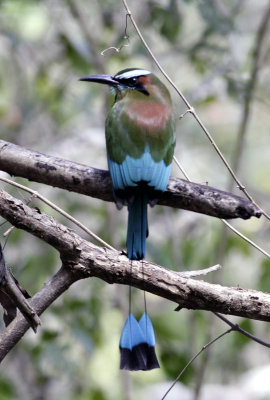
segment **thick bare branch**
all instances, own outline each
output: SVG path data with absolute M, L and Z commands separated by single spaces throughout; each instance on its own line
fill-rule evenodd
M 179 304 L 178 310 L 182 308 L 207 310 L 225 314 L 229 314 L 266 321 L 270 321 L 270 294 L 240 288 L 226 287 L 188 278 L 178 272 L 166 269 L 152 263 L 133 261 L 132 270 L 130 266 L 130 262 L 124 254 L 96 246 L 82 239 L 78 234 L 57 222 L 51 217 L 27 206 L 23 202 L 0 190 L 0 214 L 15 226 L 29 232 L 51 245 L 59 251 L 64 265 L 57 273 L 30 301 L 31 308 L 39 315 L 74 282 L 80 279 L 95 276 L 111 284 L 115 283 L 129 285 L 142 289 Z M 0 362 L 7 353 L 14 347 L 29 327 L 29 323 L 19 314 L 0 337 Z
M 108 171 L 100 170 L 81 164 L 68 161 L 60 158 L 47 155 L 40 153 L 0 140 L 0 169 L 12 175 L 26 178 L 38 182 L 80 193 L 107 201 L 113 201 L 113 196 L 110 177 Z M 251 202 L 238 196 L 214 188 L 206 185 L 202 185 L 175 178 L 171 178 L 167 189 L 159 203 L 168 206 L 192 211 L 224 219 L 239 218 L 247 219 L 253 216 L 260 217 L 261 213 L 259 209 Z
M 226 287 L 184 277 L 180 273 L 166 269 L 155 264 L 144 261 L 142 267 L 142 262 L 133 261 L 131 271 L 129 259 L 121 253 L 95 246 L 91 243 L 84 240 L 73 231 L 58 223 L 54 219 L 31 208 L 3 191 L 0 191 L 0 214 L 15 226 L 31 233 L 53 246 L 60 252 L 62 260 L 68 265 L 72 273 L 78 275 L 78 279 L 95 276 L 109 283 L 117 283 L 131 285 L 150 292 L 177 303 L 182 307 L 193 309 L 201 309 L 215 311 L 226 314 L 232 314 L 259 320 L 270 321 L 270 295 L 257 291 Z

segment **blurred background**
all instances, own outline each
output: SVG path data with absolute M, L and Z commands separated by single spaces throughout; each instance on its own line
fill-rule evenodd
M 126 67 L 148 68 L 165 81 L 143 46 L 129 20 L 125 33 L 126 13 L 121 0 L 1 0 L 0 5 L 0 123 L 2 139 L 49 154 L 107 170 L 105 150 L 104 127 L 107 105 L 107 88 L 78 81 L 79 77 L 97 73 L 113 74 Z M 270 6 L 269 1 L 235 0 L 129 0 L 129 6 L 146 40 L 162 66 L 191 103 L 248 190 L 266 211 L 270 212 L 270 164 L 269 159 L 270 137 L 270 38 L 265 19 Z M 0 377 L 0 400 L 41 400 L 104 400 L 161 399 L 171 383 L 193 355 L 205 344 L 228 328 L 211 313 L 185 310 L 174 312 L 175 304 L 152 295 L 147 295 L 149 312 L 156 330 L 157 351 L 161 364 L 160 370 L 128 374 L 119 370 L 119 337 L 127 311 L 127 288 L 108 284 L 94 278 L 76 283 L 42 315 L 42 325 L 36 335 L 29 331 L 3 362 Z M 189 212 L 157 206 L 149 212 L 150 233 L 147 246 L 147 259 L 174 270 L 194 270 L 220 263 L 223 269 L 204 278 L 209 282 L 268 291 L 270 283 L 270 260 L 223 226 L 220 220 Z M 265 400 L 270 398 L 270 351 L 237 333 L 231 333 L 216 343 L 190 366 L 167 398 L 186 400 L 239 399 Z M 177 121 L 177 140 L 176 155 L 193 181 L 241 194 L 203 132 L 190 113 L 178 120 L 187 108 L 171 87 Z M 125 249 L 127 210 L 118 212 L 113 204 L 16 178 L 20 182 L 38 191 L 64 209 L 118 249 Z M 5 248 L 6 263 L 23 286 L 33 295 L 60 267 L 59 253 L 24 231 L 14 230 Z M 232 225 L 269 252 L 269 221 L 263 218 L 246 221 L 232 221 Z M 269 342 L 270 328 L 267 323 L 230 317 L 243 328 Z M 34 205 L 80 233 L 85 239 L 91 240 L 75 226 L 44 204 L 35 200 Z M 142 292 L 134 290 L 135 314 L 139 317 L 143 308 Z M 27 194 L 1 183 L 4 189 L 20 199 L 27 200 Z M 175 165 L 172 175 L 184 178 Z M 9 228 L 6 223 L 1 229 L 1 236 Z M 5 330 L 1 317 L 0 328 Z

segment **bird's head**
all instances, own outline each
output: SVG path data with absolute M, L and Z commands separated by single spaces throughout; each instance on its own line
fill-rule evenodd
M 116 101 L 120 100 L 124 97 L 129 93 L 136 94 L 134 93 L 139 93 L 145 96 L 155 95 L 158 96 L 163 97 L 163 96 L 167 97 L 168 93 L 167 89 L 159 79 L 153 74 L 149 71 L 144 69 L 136 68 L 130 68 L 118 72 L 115 76 L 105 75 L 92 75 L 79 79 L 82 81 L 95 82 L 108 85 L 112 88 L 116 98 Z

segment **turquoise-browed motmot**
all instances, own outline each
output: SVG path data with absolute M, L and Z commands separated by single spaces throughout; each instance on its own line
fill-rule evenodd
M 121 71 L 114 76 L 104 75 L 94 75 L 79 79 L 81 80 L 110 85 L 112 100 L 110 109 L 106 121 L 106 136 L 107 156 L 115 200 L 118 208 L 128 204 L 127 255 L 130 260 L 141 260 L 145 258 L 146 244 L 146 237 L 148 236 L 147 205 L 154 206 L 167 185 L 170 173 L 175 143 L 175 134 L 172 104 L 169 92 L 163 83 L 153 74 L 147 70 L 136 68 L 129 68 Z M 130 312 L 123 329 L 120 341 L 120 351 L 121 355 L 120 368 L 131 370 L 148 370 L 159 367 L 155 352 L 155 339 L 153 327 L 150 319 L 145 311 L 139 323 Z

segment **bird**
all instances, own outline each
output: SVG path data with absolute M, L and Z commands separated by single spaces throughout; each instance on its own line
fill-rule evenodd
M 121 209 L 126 204 L 128 208 L 128 221 L 126 245 L 127 249 L 127 255 L 130 261 L 145 259 L 146 249 L 146 239 L 148 235 L 148 225 L 147 210 L 148 204 L 153 207 L 166 189 L 170 175 L 176 139 L 175 134 L 175 122 L 171 97 L 167 88 L 156 75 L 146 69 L 138 68 L 127 68 L 114 75 L 91 75 L 80 79 L 80 81 L 93 82 L 108 85 L 110 89 L 110 108 L 107 115 L 105 126 L 105 131 L 108 167 L 110 172 L 114 197 L 117 208 Z M 124 325 L 120 340 L 120 368 L 132 371 L 143 370 L 151 370 L 160 367 L 155 351 L 155 337 L 154 330 L 151 320 L 146 311 L 146 301 L 144 314 L 138 322 L 131 312 L 131 299 L 129 305 L 129 314 Z

